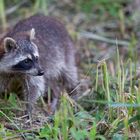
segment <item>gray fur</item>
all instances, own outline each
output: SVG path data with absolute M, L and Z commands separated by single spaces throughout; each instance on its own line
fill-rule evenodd
M 73 46 L 73 43 L 64 27 L 65 26 L 55 19 L 41 15 L 36 15 L 24 20 L 19 22 L 1 41 L 2 42 L 6 37 L 10 37 L 16 41 L 17 49 L 8 53 L 3 53 L 0 60 L 0 90 L 7 89 L 6 84 L 8 80 L 12 79 L 12 75 L 8 78 L 2 76 L 3 73 L 7 74 L 11 73 L 15 78 L 17 74 L 21 75 L 17 78 L 21 78 L 24 87 L 25 95 L 26 100 L 30 101 L 31 103 L 35 103 L 39 96 L 44 95 L 48 91 L 48 86 L 51 88 L 54 100 L 56 106 L 56 100 L 59 96 L 60 92 L 65 89 L 69 92 L 73 90 L 77 84 L 78 80 L 77 72 L 77 68 L 75 64 L 75 50 Z M 32 52 L 32 54 L 39 56 L 38 66 L 29 70 L 23 72 L 21 71 L 12 71 L 11 67 L 24 59 L 29 56 L 29 52 Z M 34 76 L 39 68 L 37 67 L 41 67 L 44 71 L 44 75 L 40 76 Z M 29 36 L 28 32 L 32 31 L 32 36 Z

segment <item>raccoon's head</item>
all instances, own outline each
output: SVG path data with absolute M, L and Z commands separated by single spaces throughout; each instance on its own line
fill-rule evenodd
M 14 73 L 18 72 L 19 73 L 27 74 L 36 76 L 40 76 L 44 74 L 44 72 L 40 65 L 39 60 L 39 55 L 37 46 L 34 44 L 32 40 L 34 39 L 35 34 L 35 30 L 33 29 L 31 29 L 30 34 L 20 34 L 22 33 L 15 35 L 17 36 L 13 38 L 9 37 L 5 37 L 3 40 L 2 44 L 4 53 L 3 54 L 0 59 L 0 70 L 1 72 Z

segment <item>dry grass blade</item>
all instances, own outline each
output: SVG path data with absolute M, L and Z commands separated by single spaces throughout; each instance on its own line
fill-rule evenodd
M 92 39 L 98 41 L 106 42 L 107 43 L 112 44 L 116 44 L 116 40 L 114 39 L 107 38 L 102 36 L 100 36 L 94 33 L 84 31 L 84 32 L 79 33 L 79 36 L 83 38 Z M 117 40 L 117 44 L 123 46 L 129 46 L 129 42 L 121 40 Z

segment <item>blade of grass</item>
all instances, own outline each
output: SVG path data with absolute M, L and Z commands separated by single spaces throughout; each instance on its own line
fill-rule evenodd
M 115 129 L 111 135 L 113 135 L 113 134 L 118 132 L 122 130 L 124 128 L 125 128 L 124 120 L 120 121 L 120 122 L 117 128 L 118 129 Z M 140 120 L 140 115 L 136 114 L 138 115 L 136 115 L 128 120 L 128 125 L 130 125 L 135 122 L 139 120 Z
M 0 0 L 0 16 L 2 23 L 3 30 L 5 30 L 7 27 L 6 17 L 5 10 L 5 1 L 4 0 Z
M 109 77 L 106 63 L 105 61 L 102 66 L 103 68 L 103 77 L 105 90 L 106 96 L 108 102 L 109 112 L 109 118 L 111 118 L 112 114 L 112 110 L 109 103 L 111 102 L 111 97 L 109 87 Z
M 36 0 L 34 7 L 34 13 L 40 13 L 40 12 L 44 14 L 45 15 L 47 15 L 48 14 L 47 9 L 48 4 L 48 0 Z
M 98 77 L 99 79 L 98 74 L 98 66 L 97 64 L 96 73 L 96 77 L 95 88 L 96 92 L 98 88 Z
M 21 131 L 19 127 L 14 123 L 14 121 L 9 118 L 4 112 L 0 110 L 0 113 L 9 121 L 17 128 L 17 131 L 18 129 L 23 139 L 26 140 L 25 136 L 24 135 Z

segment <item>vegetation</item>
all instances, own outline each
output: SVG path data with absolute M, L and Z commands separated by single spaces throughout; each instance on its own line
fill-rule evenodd
M 92 140 L 97 139 L 106 140 L 110 139 L 115 140 L 140 139 L 140 92 L 139 49 L 139 29 L 137 25 L 139 22 L 134 19 L 137 9 L 132 10 L 133 8 L 134 1 L 128 0 L 120 0 L 116 1 L 112 0 L 79 0 L 75 2 L 71 0 L 62 0 L 61 3 L 56 0 L 49 1 L 45 0 L 40 1 L 38 0 L 24 1 L 15 0 L 7 1 L 1 0 L 0 7 L 1 31 L 6 31 L 8 24 L 10 26 L 15 24 L 18 20 L 39 12 L 53 16 L 62 19 L 76 44 L 77 52 L 77 64 L 79 69 L 80 85 L 80 92 L 77 96 L 77 100 L 75 101 L 64 92 L 60 100 L 60 105 L 55 114 L 49 116 L 44 113 L 47 105 L 43 100 L 40 100 L 37 106 L 36 111 L 31 124 L 30 125 L 26 117 L 21 115 L 24 109 L 24 102 L 19 99 L 16 93 L 10 93 L 10 97 L 6 94 L 0 101 L 0 140 L 11 139 L 19 139 L 21 138 L 29 140 L 35 139 L 36 140 L 42 139 L 51 140 L 85 140 L 87 139 Z

